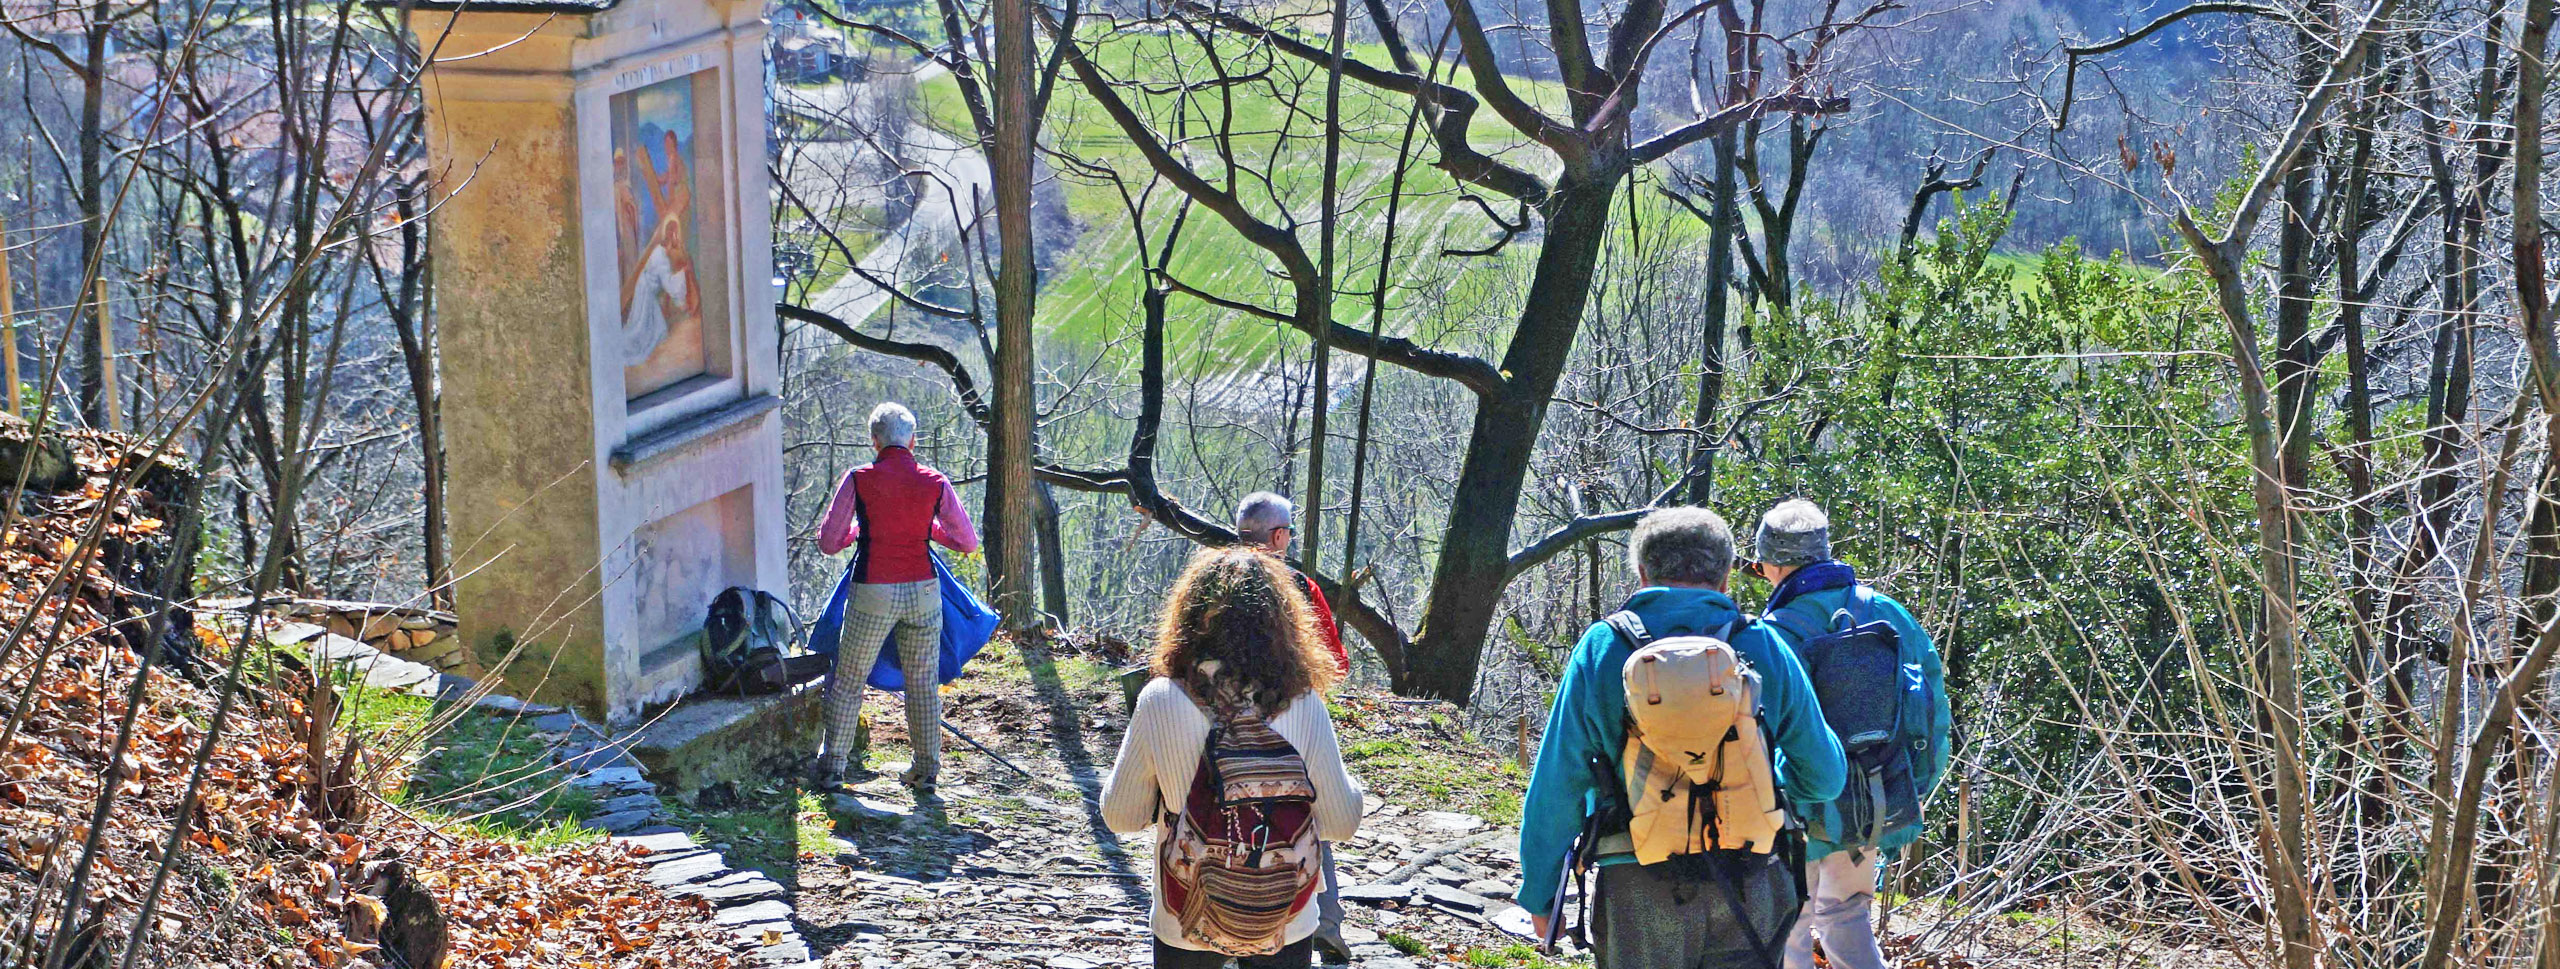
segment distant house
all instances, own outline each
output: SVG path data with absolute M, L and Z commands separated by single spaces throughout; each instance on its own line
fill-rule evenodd
M 792 0 L 776 5 L 770 16 L 768 56 L 775 79 L 782 83 L 807 83 L 837 80 L 861 81 L 865 75 L 866 57 L 853 51 L 843 31 L 815 14 L 805 3 Z

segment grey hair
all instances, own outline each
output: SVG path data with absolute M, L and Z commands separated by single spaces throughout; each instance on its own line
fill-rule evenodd
M 1724 583 L 1734 562 L 1734 537 L 1726 520 L 1713 511 L 1692 506 L 1655 510 L 1639 520 L 1629 541 L 1629 564 L 1644 581 L 1655 584 L 1672 583 L 1714 586 Z
M 1828 535 L 1829 520 L 1823 509 L 1809 499 L 1796 498 L 1781 502 L 1766 512 L 1760 520 L 1753 539 L 1753 555 L 1759 561 L 1778 566 L 1803 566 L 1830 559 L 1832 555 Z
M 916 418 L 908 408 L 896 402 L 883 402 L 872 411 L 869 418 L 869 431 L 876 443 L 885 446 L 912 447 L 916 429 Z
M 1273 529 L 1291 524 L 1295 506 L 1288 498 L 1272 492 L 1262 491 L 1246 495 L 1239 504 L 1235 514 L 1235 527 L 1241 539 L 1255 543 L 1267 542 Z

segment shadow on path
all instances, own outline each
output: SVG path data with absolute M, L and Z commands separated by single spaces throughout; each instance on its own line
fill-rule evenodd
M 1087 738 L 1076 697 L 1058 675 L 1054 656 L 1045 640 L 1027 639 L 1020 644 L 1026 668 L 1043 705 L 1047 708 L 1049 741 L 1078 791 L 1088 828 L 1106 869 L 1124 877 L 1116 880 L 1122 897 L 1145 911 L 1152 906 L 1144 872 L 1145 865 L 1132 858 L 1103 818 L 1100 801 L 1104 769 L 1097 766 Z

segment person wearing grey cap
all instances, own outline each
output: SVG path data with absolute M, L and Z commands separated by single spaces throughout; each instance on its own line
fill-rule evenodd
M 1237 506 L 1235 527 L 1240 544 L 1285 560 L 1294 538 L 1294 505 L 1287 497 L 1265 490 L 1247 495 Z M 1321 842 L 1322 888 L 1318 896 L 1319 926 L 1311 940 L 1327 964 L 1347 963 L 1352 958 L 1341 928 L 1344 911 L 1330 842 Z M 1340 673 L 1348 674 L 1347 653 L 1328 602 L 1318 587 L 1308 576 L 1290 569 L 1307 597 L 1320 637 L 1337 662 Z
M 1833 557 L 1827 514 L 1812 501 L 1791 498 L 1768 510 L 1755 529 L 1747 571 L 1773 584 L 1762 622 L 1804 658 L 1834 729 L 1840 729 L 1846 705 L 1834 702 L 1824 668 L 1824 647 L 1870 622 L 1889 624 L 1902 676 L 1877 690 L 1911 715 L 1893 717 L 1900 734 L 1872 749 L 1907 760 L 1911 810 L 1900 824 L 1870 823 L 1861 831 L 1849 831 L 1840 799 L 1796 806 L 1807 820 L 1804 906 L 1786 943 L 1785 969 L 1813 969 L 1817 936 L 1830 966 L 1840 969 L 1883 969 L 1884 960 L 1875 938 L 1870 911 L 1878 882 L 1878 866 L 1917 840 L 1922 826 L 1917 807 L 1946 771 L 1950 750 L 1951 712 L 1944 689 L 1942 663 L 1930 637 L 1903 605 L 1861 583 L 1854 567 Z M 1844 797 L 1884 788 L 1861 784 L 1859 745 L 1844 735 L 1852 777 Z

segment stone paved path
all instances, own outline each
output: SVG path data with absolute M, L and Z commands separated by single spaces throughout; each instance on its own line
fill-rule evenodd
M 833 835 L 822 845 L 804 844 L 795 896 L 800 931 L 827 967 L 1033 966 L 1062 968 L 1147 965 L 1149 838 L 1110 835 L 1089 798 L 1117 749 L 1122 700 L 1107 685 L 1076 692 L 1051 681 L 1034 696 L 960 696 L 950 707 L 954 724 L 1033 776 L 1028 777 L 948 738 L 941 801 L 919 805 L 893 780 L 903 764 L 880 764 L 880 776 L 832 799 Z M 1517 879 L 1513 832 L 1472 816 L 1431 810 L 1432 805 L 1386 803 L 1372 794 L 1360 836 L 1336 846 L 1349 915 L 1345 927 L 1360 966 L 1408 969 L 1427 963 L 1411 951 L 1441 956 L 1520 942 L 1527 918 L 1507 901 Z M 876 745 L 903 750 L 896 699 L 874 692 L 870 711 Z

